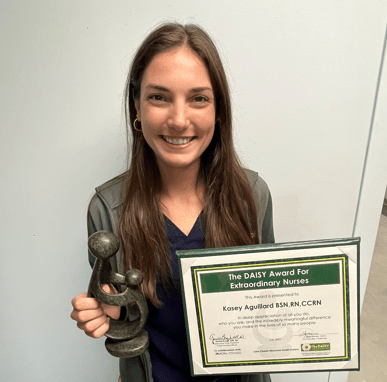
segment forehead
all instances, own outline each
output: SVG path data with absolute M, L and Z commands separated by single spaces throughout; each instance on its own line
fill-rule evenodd
M 159 53 L 154 57 L 146 69 L 142 79 L 142 86 L 145 86 L 150 83 L 160 85 L 164 85 L 168 88 L 168 83 L 171 84 L 196 87 L 201 86 L 211 87 L 210 77 L 206 66 L 201 58 L 191 49 L 185 45 L 174 49 Z

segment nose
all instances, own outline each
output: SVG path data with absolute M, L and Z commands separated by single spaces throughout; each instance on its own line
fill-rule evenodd
M 169 127 L 177 131 L 182 131 L 189 127 L 189 119 L 187 105 L 183 102 L 177 102 L 173 104 L 174 105 L 170 108 L 170 112 L 168 118 L 168 127 Z

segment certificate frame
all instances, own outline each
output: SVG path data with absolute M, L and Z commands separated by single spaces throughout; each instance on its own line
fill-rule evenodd
M 191 369 L 191 376 L 206 375 L 238 374 L 264 372 L 272 373 L 353 370 L 360 370 L 360 309 L 359 278 L 360 238 L 347 238 L 194 250 L 177 251 L 179 265 Z

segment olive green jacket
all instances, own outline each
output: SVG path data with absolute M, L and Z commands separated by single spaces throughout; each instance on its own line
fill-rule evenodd
M 106 230 L 111 231 L 119 238 L 119 223 L 124 197 L 126 175 L 122 174 L 96 188 L 96 192 L 90 203 L 88 213 L 88 232 L 89 236 L 95 232 L 101 230 Z M 272 202 L 270 192 L 266 183 L 257 173 L 250 170 L 245 170 L 249 181 L 252 187 L 258 210 L 258 224 L 259 242 L 263 244 L 274 242 L 273 220 L 272 213 Z M 149 352 L 147 351 L 139 357 L 120 359 L 120 371 L 122 382 L 153 382 L 152 373 L 152 369 Z M 112 270 L 119 273 L 124 274 L 124 267 L 122 245 L 111 261 Z M 250 375 L 242 375 L 241 382 L 270 382 L 270 378 L 269 374 L 254 374 Z M 93 266 L 95 258 L 89 252 L 89 262 Z

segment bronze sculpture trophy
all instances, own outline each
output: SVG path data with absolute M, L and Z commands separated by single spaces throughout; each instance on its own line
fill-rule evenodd
M 105 346 L 108 352 L 115 357 L 128 358 L 140 355 L 146 350 L 149 344 L 149 340 L 148 333 L 143 329 L 148 315 L 148 309 L 147 302 L 139 286 L 142 281 L 142 274 L 139 270 L 135 269 L 128 270 L 124 276 L 111 270 L 109 259 L 117 253 L 120 243 L 116 236 L 112 232 L 106 231 L 98 231 L 90 236 L 88 242 L 88 246 L 91 253 L 96 257 L 96 261 L 93 270 L 88 289 L 88 297 L 94 297 L 100 302 L 104 304 L 118 306 L 126 306 L 136 304 L 138 309 L 138 317 L 131 321 L 121 321 L 110 318 L 110 326 L 105 335 L 107 338 L 105 342 Z M 108 283 L 119 285 L 125 285 L 126 289 L 121 293 L 114 295 L 103 292 L 102 285 Z

